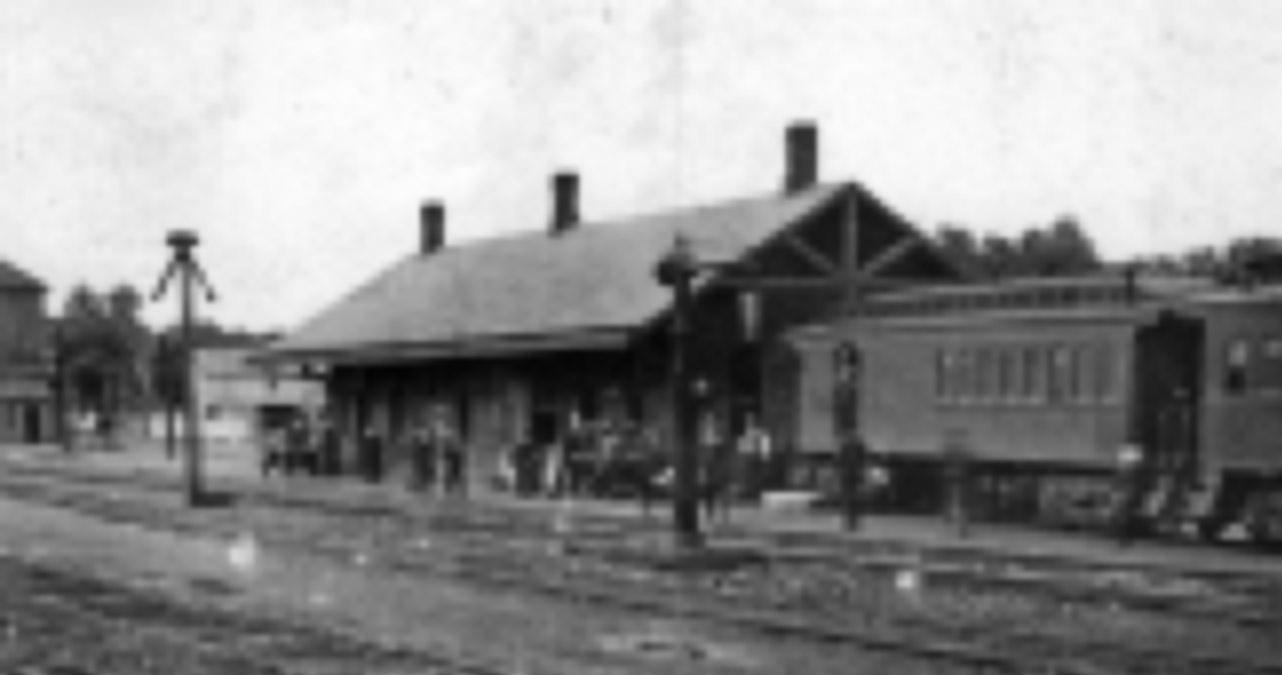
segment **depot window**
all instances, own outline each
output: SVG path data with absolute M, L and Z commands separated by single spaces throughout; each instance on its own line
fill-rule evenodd
M 1271 392 L 1282 392 L 1282 337 L 1269 337 L 1262 340 L 1261 346 L 1260 387 Z
M 1247 371 L 1250 365 L 1251 355 L 1249 342 L 1244 339 L 1236 339 L 1229 342 L 1225 354 L 1224 377 L 1224 389 L 1227 394 L 1238 395 L 1245 393 L 1247 386 Z

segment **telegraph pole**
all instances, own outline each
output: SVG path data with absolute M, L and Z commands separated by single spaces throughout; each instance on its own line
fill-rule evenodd
M 67 426 L 68 401 L 66 375 L 66 341 L 61 318 L 53 327 L 52 336 L 53 387 L 54 403 L 54 428 L 58 444 L 63 452 L 71 452 L 71 444 Z
M 201 506 L 206 501 L 203 481 L 201 440 L 198 428 L 199 414 L 195 398 L 194 346 L 193 331 L 195 315 L 194 285 L 198 282 L 205 292 L 207 302 L 215 301 L 215 294 L 193 252 L 199 241 L 195 233 L 185 230 L 175 230 L 167 238 L 167 243 L 173 252 L 173 257 L 159 281 L 152 297 L 153 301 L 159 300 L 164 294 L 175 276 L 179 277 L 180 295 L 182 347 L 179 351 L 185 383 L 183 388 L 184 400 L 185 471 L 188 503 L 191 507 Z
M 673 307 L 671 348 L 672 408 L 675 446 L 673 520 L 676 544 L 679 548 L 692 549 L 700 547 L 703 542 L 699 515 L 698 492 L 698 458 L 695 451 L 687 355 L 690 318 L 689 314 L 692 282 L 699 269 L 685 238 L 677 238 L 673 248 L 656 266 L 655 273 L 657 279 L 662 285 L 671 287 L 673 292 Z
M 161 381 L 160 394 L 164 414 L 165 432 L 165 455 L 167 460 L 173 460 L 176 456 L 176 445 L 175 394 L 174 389 L 175 381 L 170 370 L 175 364 L 174 356 L 178 353 L 174 348 L 172 337 L 162 334 L 158 341 L 158 349 L 160 353 L 159 363 L 165 368 L 166 375 Z

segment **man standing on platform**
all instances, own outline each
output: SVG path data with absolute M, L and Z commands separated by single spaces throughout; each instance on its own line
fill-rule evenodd
M 834 417 L 836 436 L 839 446 L 839 473 L 844 524 L 847 530 L 858 530 L 862 515 L 862 495 L 866 449 L 860 433 L 859 414 L 860 398 L 859 394 L 860 358 L 856 345 L 850 343 L 841 343 L 835 353 L 835 368 Z
M 465 450 L 462 442 L 446 419 L 445 410 L 438 413 L 433 434 L 433 443 L 436 453 L 443 465 L 443 482 L 444 492 L 466 495 L 466 463 Z
M 383 479 L 384 442 L 377 430 L 372 426 L 367 426 L 361 440 L 361 449 L 362 469 L 365 480 L 370 483 L 378 483 Z
M 1139 532 L 1141 522 L 1141 509 L 1147 487 L 1145 459 L 1141 445 L 1128 443 L 1120 448 L 1118 457 L 1117 490 L 1115 517 L 1115 524 L 1119 545 L 1128 546 Z
M 435 482 L 436 454 L 431 429 L 427 424 L 423 423 L 415 427 L 411 435 L 409 446 L 412 471 L 411 487 L 415 491 L 421 492 L 431 489 Z

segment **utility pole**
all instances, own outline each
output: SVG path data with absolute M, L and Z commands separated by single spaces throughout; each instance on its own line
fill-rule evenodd
M 174 348 L 172 337 L 162 334 L 158 341 L 158 365 L 165 369 L 159 384 L 165 427 L 165 455 L 167 460 L 173 460 L 176 456 L 176 433 L 175 396 L 174 387 L 176 379 L 170 369 L 175 365 L 174 356 L 177 352 Z
M 675 448 L 673 522 L 676 545 L 683 549 L 699 548 L 703 542 L 699 515 L 698 492 L 698 459 L 694 446 L 693 419 L 691 413 L 691 396 L 687 357 L 690 316 L 691 285 L 698 270 L 698 264 L 690 250 L 688 240 L 678 236 L 673 248 L 656 266 L 655 275 L 660 284 L 673 288 L 673 304 L 671 351 L 672 406 Z
M 54 407 L 54 430 L 57 441 L 63 452 L 70 452 L 71 446 L 67 425 L 68 402 L 66 376 L 66 354 L 64 330 L 61 320 L 53 326 L 51 335 L 52 345 L 53 385 Z
M 194 283 L 199 283 L 205 292 L 207 302 L 215 301 L 215 294 L 192 251 L 199 243 L 195 233 L 185 230 L 175 230 L 167 238 L 167 243 L 174 253 L 152 296 L 153 301 L 158 301 L 168 288 L 170 282 L 177 274 L 180 283 L 181 331 L 182 336 L 181 359 L 182 371 L 185 375 L 184 395 L 185 418 L 184 423 L 187 497 L 189 506 L 198 507 L 205 503 L 205 493 L 203 483 L 201 438 L 199 432 L 199 414 L 195 394 L 194 347 L 193 332 L 195 313 Z

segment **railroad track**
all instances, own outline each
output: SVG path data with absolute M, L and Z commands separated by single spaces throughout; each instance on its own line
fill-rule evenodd
M 1121 609 L 1232 624 L 1243 628 L 1282 630 L 1282 613 L 1271 608 L 1282 607 L 1282 581 L 1233 572 L 1175 570 L 1159 571 L 1137 564 L 1103 563 L 1010 551 L 991 553 L 979 549 L 933 546 L 927 550 L 904 543 L 836 537 L 827 534 L 803 532 L 750 532 L 730 526 L 724 534 L 764 546 L 772 558 L 813 566 L 825 564 L 891 574 L 909 567 L 929 577 L 933 584 L 991 592 L 1015 592 L 1041 595 L 1053 603 L 1087 606 L 1103 603 Z M 557 531 L 564 523 L 543 513 L 516 512 L 510 509 L 487 513 L 484 507 L 470 505 L 466 512 L 438 510 L 426 518 L 406 512 L 404 505 L 357 503 L 252 488 L 243 494 L 253 503 L 304 511 L 324 511 L 345 515 L 386 518 L 452 530 L 457 534 L 489 529 L 516 537 L 563 538 L 572 533 Z M 608 542 L 647 530 L 659 536 L 664 530 L 633 518 L 580 512 L 574 512 L 572 537 L 579 541 L 601 538 Z M 75 478 L 89 483 L 171 493 L 176 489 L 172 481 L 87 474 Z M 25 467 L 21 470 L 58 479 L 66 478 L 57 472 Z
M 438 526 L 453 518 L 457 529 L 482 533 L 470 535 L 478 550 L 468 553 L 471 565 L 443 559 L 438 548 L 429 556 L 420 551 L 400 551 L 380 563 L 411 573 L 446 574 L 485 585 L 504 585 L 573 601 L 628 608 L 645 613 L 665 613 L 680 605 L 683 615 L 788 638 L 853 645 L 866 649 L 891 652 L 986 672 L 1097 672 L 1078 669 L 1066 656 L 1090 655 L 1091 664 L 1109 666 L 1108 672 L 1282 673 L 1278 666 L 1210 655 L 1173 654 L 1168 650 L 1143 649 L 1109 642 L 1074 639 L 1013 630 L 959 630 L 925 620 L 896 618 L 891 628 L 854 630 L 838 627 L 850 616 L 808 617 L 793 611 L 778 611 L 753 602 L 686 602 L 690 588 L 679 588 L 658 594 L 652 579 L 628 589 L 615 574 L 593 580 L 580 566 L 567 571 L 554 556 L 531 559 L 530 545 L 547 544 L 547 532 L 530 531 L 524 518 L 466 518 L 460 512 L 436 519 Z M 183 519 L 128 507 L 125 500 L 104 500 L 99 494 L 51 494 L 49 485 L 29 486 L 19 496 L 89 511 L 100 516 L 171 529 L 194 529 Z M 284 537 L 278 543 L 333 556 L 347 556 L 351 550 L 320 546 L 304 533 L 304 537 Z M 317 508 L 314 503 L 309 510 L 407 518 L 390 508 L 361 505 L 356 508 Z M 606 541 L 618 527 L 604 519 L 594 531 Z M 1062 663 L 1059 671 L 1031 670 L 1035 664 Z M 515 548 L 520 555 L 513 556 L 512 534 L 525 532 Z M 923 643 L 923 636 L 935 638 L 930 644 Z M 496 560 L 515 561 L 505 567 Z
M 0 672 L 28 675 L 302 675 L 360 672 L 373 675 L 415 672 L 437 675 L 504 675 L 509 670 L 425 653 L 377 645 L 340 633 L 222 609 L 180 603 L 153 590 L 135 588 L 50 565 L 7 557 L 0 558 L 0 574 L 9 582 L 0 605 L 0 623 L 9 639 L 0 646 Z

